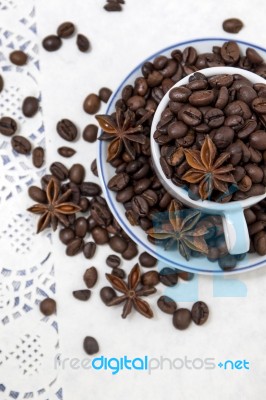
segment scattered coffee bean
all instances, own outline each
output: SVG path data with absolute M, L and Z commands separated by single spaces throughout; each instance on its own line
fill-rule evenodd
M 78 185 L 82 183 L 85 177 L 85 168 L 80 164 L 73 164 L 69 171 L 69 177 L 70 181 Z
M 69 141 L 73 141 L 77 138 L 77 134 L 78 134 L 77 128 L 73 122 L 68 119 L 62 119 L 62 120 L 58 122 L 56 128 L 58 133 L 64 140 Z
M 18 50 L 14 50 L 16 51 L 11 52 L 9 56 L 10 61 L 14 64 L 18 66 L 23 66 L 27 63 L 28 59 L 28 58 L 27 54 L 22 51 Z
M 109 255 L 106 259 L 106 263 L 109 267 L 114 268 L 115 268 L 119 267 L 121 263 L 121 258 L 116 255 Z
M 232 18 L 225 20 L 223 23 L 223 27 L 224 31 L 228 32 L 229 33 L 235 33 L 233 34 L 239 33 L 239 32 L 243 27 L 243 23 L 240 19 L 236 18 Z
M 87 225 L 87 221 L 85 217 L 80 217 L 76 219 L 74 223 L 74 227 L 75 233 L 77 237 L 84 238 L 86 235 L 88 226 Z M 84 249 L 83 250 L 84 252 Z
M 86 285 L 90 290 L 96 283 L 98 278 L 98 274 L 96 268 L 94 267 L 89 267 L 85 272 L 83 278 Z
M 32 153 L 32 159 L 33 165 L 37 168 L 41 168 L 44 162 L 44 150 L 43 148 L 39 146 L 34 149 Z
M 91 164 L 91 168 L 90 168 L 92 173 L 93 173 L 94 176 L 98 177 L 98 175 L 97 162 L 95 158 Z
M 88 289 L 82 289 L 84 290 L 79 290 L 73 291 L 73 296 L 77 299 L 83 301 L 88 301 L 91 295 L 91 291 Z
M 99 96 L 100 100 L 104 102 L 105 103 L 107 103 L 109 99 L 112 94 L 112 92 L 109 88 L 105 87 L 104 87 L 99 90 Z
M 150 253 L 144 252 L 140 254 L 139 259 L 140 264 L 144 267 L 149 268 L 154 267 L 157 263 L 157 259 L 149 254 Z
M 100 195 L 102 190 L 101 191 L 101 187 L 97 184 L 93 182 L 83 182 L 80 186 L 80 190 L 82 195 L 84 196 L 88 196 L 88 197 Z
M 122 254 L 123 259 L 128 260 L 130 260 L 134 258 L 138 253 L 138 249 L 135 243 L 131 241 L 128 244 L 126 249 Z
M 24 115 L 24 116 L 29 117 L 29 118 L 34 116 L 37 112 L 39 108 L 39 101 L 36 97 L 30 96 L 24 99 L 22 106 L 22 111 Z
M 75 27 L 73 23 L 68 21 L 59 25 L 57 29 L 57 35 L 61 38 L 63 39 L 71 37 L 74 33 L 75 31 Z
M 66 254 L 69 256 L 74 256 L 76 255 L 83 250 L 84 243 L 83 239 L 79 238 L 74 238 L 74 239 L 69 242 L 68 242 L 66 250 Z
M 51 174 L 55 177 L 60 181 L 63 181 L 67 179 L 69 175 L 69 172 L 65 165 L 60 162 L 55 162 L 50 165 L 50 170 Z
M 76 42 L 78 49 L 82 52 L 86 52 L 88 51 L 90 47 L 90 43 L 88 39 L 85 35 L 81 34 L 79 34 L 78 33 Z
M 177 305 L 175 301 L 169 297 L 164 295 L 158 299 L 157 304 L 160 310 L 168 314 L 174 314 L 177 308 Z
M 141 281 L 144 286 L 151 286 L 151 287 L 155 286 L 160 282 L 159 277 L 159 275 L 157 271 L 149 271 L 145 273 L 144 273 L 141 278 Z
M 58 154 L 65 158 L 69 158 L 73 156 L 76 152 L 77 151 L 72 148 L 65 146 L 63 146 L 57 149 Z
M 119 268 L 115 268 L 113 269 L 111 274 L 121 279 L 125 279 L 126 275 L 125 271 L 123 269 Z
M 12 137 L 11 142 L 12 147 L 17 153 L 25 155 L 29 154 L 31 151 L 31 144 L 27 138 L 17 135 Z
M 94 257 L 96 250 L 96 244 L 93 242 L 89 242 L 85 244 L 83 248 L 83 253 L 85 257 L 85 258 L 90 259 L 92 259 Z
M 209 315 L 209 311 L 208 307 L 205 302 L 199 301 L 195 303 L 194 304 L 191 311 L 191 316 L 194 323 L 198 325 L 203 325 L 207 320 Z
M 188 309 L 182 308 L 180 308 L 175 311 L 173 315 L 173 324 L 176 329 L 182 330 L 187 329 L 190 324 L 191 320 L 191 313 Z
M 83 344 L 84 351 L 89 355 L 91 355 L 95 354 L 99 352 L 99 347 L 98 343 L 95 338 L 91 337 L 92 336 L 88 336 L 86 337 L 85 338 Z
M 47 197 L 46 192 L 42 189 L 36 186 L 30 186 L 28 190 L 28 193 L 29 197 L 38 203 L 46 203 L 47 201 Z
M 108 2 L 108 3 L 104 5 L 104 9 L 109 12 L 117 12 L 122 11 L 122 7 L 120 3 L 113 1 L 112 2 Z
M 54 299 L 50 298 L 45 298 L 47 299 L 42 300 L 39 306 L 41 311 L 43 315 L 48 316 L 49 316 L 55 313 L 56 311 L 56 303 Z
M 63 243 L 67 245 L 69 243 L 75 238 L 75 232 L 70 228 L 62 228 L 59 233 L 59 237 L 62 242 Z
M 94 243 L 101 245 L 109 242 L 109 237 L 108 233 L 106 229 L 98 226 L 94 227 L 91 232 L 94 241 L 96 242 Z
M 86 126 L 83 131 L 82 136 L 85 141 L 92 143 L 96 141 L 97 140 L 98 128 L 97 126 L 93 124 L 90 124 Z
M 113 288 L 109 287 L 103 287 L 100 291 L 100 297 L 104 304 L 108 305 L 109 302 L 113 300 L 113 299 L 117 297 L 116 293 Z
M 178 277 L 183 280 L 188 281 L 192 280 L 194 276 L 194 274 L 189 272 L 183 271 L 178 271 L 177 274 L 178 272 Z
M 45 50 L 49 52 L 53 52 L 58 50 L 61 46 L 62 45 L 62 41 L 60 37 L 55 35 L 50 35 L 46 37 L 45 37 L 42 42 L 42 45 Z
M 237 264 L 237 262 L 236 258 L 232 255 L 228 254 L 223 257 L 220 257 L 218 260 L 219 265 L 222 269 L 228 271 L 226 270 L 231 270 L 235 268 Z
M 114 235 L 114 236 L 110 238 L 109 245 L 113 251 L 117 252 L 118 253 L 123 253 L 127 248 L 127 244 L 126 240 L 118 236 Z
M 91 114 L 91 115 L 96 113 L 99 111 L 101 104 L 100 99 L 97 95 L 92 93 L 93 94 L 89 94 L 85 99 L 83 103 L 83 108 L 86 113 Z
M 166 267 L 162 269 L 159 274 L 160 282 L 167 286 L 171 287 L 176 285 L 178 281 L 178 276 L 177 272 L 173 269 Z
M 9 117 L 2 117 L 0 120 L 0 133 L 4 135 L 5 136 L 10 136 L 14 135 L 17 129 L 17 124 L 15 120 L 13 118 Z

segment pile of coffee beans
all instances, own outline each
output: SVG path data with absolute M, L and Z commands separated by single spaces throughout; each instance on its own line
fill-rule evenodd
M 186 159 L 186 150 L 200 151 L 207 135 L 212 139 L 217 151 L 216 157 L 212 164 L 221 156 L 228 152 L 228 158 L 217 168 L 231 166 L 233 170 L 229 174 L 224 171 L 222 180 L 226 181 L 226 177 L 232 175 L 231 183 L 227 185 L 227 191 L 225 196 L 221 197 L 222 192 L 214 189 L 208 199 L 215 201 L 228 202 L 232 200 L 242 200 L 252 196 L 260 195 L 265 193 L 266 179 L 266 132 L 265 128 L 266 118 L 266 84 L 254 84 L 239 74 L 232 75 L 226 74 L 213 76 L 208 78 L 198 71 L 189 78 L 189 84 L 171 89 L 169 93 L 169 102 L 162 114 L 154 135 L 155 141 L 160 145 L 161 159 L 161 166 L 167 179 L 171 179 L 176 185 L 188 187 L 188 195 L 194 199 L 200 197 L 198 192 L 199 183 L 187 183 L 184 174 L 192 170 Z M 260 64 L 264 61 L 259 55 L 252 53 L 252 62 Z M 237 45 L 232 43 L 231 48 L 236 61 L 239 51 Z M 221 49 L 221 57 L 224 57 L 226 47 L 224 44 Z
M 122 11 L 122 4 L 125 4 L 125 0 L 107 0 L 107 2 L 104 6 L 104 9 L 109 12 L 117 12 Z

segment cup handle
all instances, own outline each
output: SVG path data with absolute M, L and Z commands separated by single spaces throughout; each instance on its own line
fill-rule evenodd
M 237 210 L 228 211 L 224 212 L 222 219 L 224 231 L 225 239 L 229 253 L 232 254 L 240 254 L 248 252 L 250 245 L 250 240 L 247 226 L 242 207 L 241 209 Z

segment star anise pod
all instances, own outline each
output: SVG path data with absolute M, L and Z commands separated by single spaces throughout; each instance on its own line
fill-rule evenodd
M 67 201 L 73 191 L 71 189 L 67 190 L 64 194 L 60 194 L 60 187 L 58 181 L 51 177 L 46 189 L 47 203 L 41 203 L 35 204 L 27 210 L 35 214 L 41 214 L 37 227 L 37 233 L 41 232 L 51 224 L 54 231 L 56 230 L 59 220 L 65 227 L 69 226 L 69 222 L 67 216 L 75 213 L 81 210 L 81 208 L 75 204 Z
M 230 172 L 235 168 L 230 164 L 223 166 L 221 165 L 230 157 L 230 153 L 223 152 L 216 160 L 217 150 L 215 145 L 209 136 L 207 134 L 200 151 L 187 149 L 184 150 L 187 162 L 192 168 L 187 171 L 182 177 L 182 179 L 190 183 L 199 183 L 199 193 L 202 200 L 209 198 L 214 188 L 223 193 L 228 192 L 228 183 L 235 183 L 235 179 Z
M 186 209 L 180 210 L 180 205 L 176 200 L 172 200 L 169 209 L 169 214 L 168 216 L 169 220 L 157 227 L 150 228 L 146 233 L 156 239 L 163 240 L 166 242 L 165 247 L 166 250 L 172 247 L 176 242 L 177 248 L 181 255 L 187 260 L 189 260 L 191 254 L 191 250 L 206 254 L 208 253 L 208 247 L 203 236 L 208 232 L 207 228 L 201 226 L 197 228 L 197 224 L 201 216 L 200 212 L 196 210 Z
M 122 318 L 126 318 L 132 310 L 132 306 L 137 311 L 144 316 L 148 318 L 153 318 L 153 313 L 148 303 L 140 298 L 142 296 L 146 296 L 155 293 L 156 291 L 155 287 L 151 288 L 143 287 L 138 288 L 140 282 L 141 276 L 140 268 L 137 263 L 132 269 L 128 277 L 128 283 L 118 277 L 110 274 L 106 274 L 106 276 L 109 281 L 114 289 L 122 293 L 122 296 L 116 297 L 107 304 L 109 306 L 117 305 L 125 302 L 123 309 Z
M 116 122 L 108 115 L 97 115 L 96 118 L 100 126 L 104 132 L 99 138 L 99 140 L 112 140 L 108 147 L 108 151 L 107 160 L 109 162 L 115 159 L 121 152 L 124 146 L 126 150 L 132 159 L 135 159 L 136 155 L 136 151 L 134 147 L 131 142 L 135 142 L 141 144 L 145 144 L 146 138 L 144 134 L 140 133 L 143 129 L 141 124 L 146 120 L 148 116 L 146 115 L 145 119 L 143 117 L 138 121 L 135 127 L 135 114 L 130 110 L 128 110 L 124 113 L 121 108 L 116 108 Z M 149 117 L 151 116 L 149 112 Z

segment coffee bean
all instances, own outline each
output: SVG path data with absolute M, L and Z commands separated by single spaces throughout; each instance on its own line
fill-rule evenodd
M 76 42 L 78 49 L 82 52 L 87 52 L 90 48 L 90 43 L 88 39 L 85 35 L 81 34 L 78 34 L 77 37 Z
M 167 130 L 168 136 L 172 139 L 178 139 L 183 137 L 187 134 L 188 130 L 188 128 L 186 124 L 184 122 L 180 121 L 175 121 L 168 125 L 168 129 Z
M 135 194 L 141 194 L 148 189 L 151 183 L 151 179 L 149 178 L 143 178 L 139 180 L 138 180 L 134 186 L 134 190 Z
M 212 88 L 219 88 L 226 87 L 226 88 L 230 87 L 233 82 L 233 76 L 228 74 L 218 74 L 220 75 L 215 75 L 209 78 L 208 77 L 208 82 Z
M 148 286 L 152 287 L 157 285 L 160 281 L 159 279 L 159 275 L 157 271 L 149 271 L 145 273 L 144 273 L 141 278 L 141 281 L 144 286 Z
M 24 137 L 18 135 L 13 137 L 12 136 L 11 143 L 12 147 L 17 153 L 25 155 L 29 154 L 31 150 L 31 144 L 28 139 L 27 139 Z
M 253 183 L 260 183 L 263 179 L 263 172 L 261 168 L 255 164 L 246 164 L 245 167 L 245 169 L 248 175 L 251 179 Z
M 108 305 L 109 302 L 113 300 L 113 299 L 117 297 L 116 293 L 113 288 L 109 287 L 103 287 L 100 291 L 100 297 L 104 304 Z
M 266 132 L 262 130 L 257 130 L 259 131 L 252 132 L 249 137 L 249 142 L 251 146 L 255 149 L 263 151 L 266 150 Z
M 105 103 L 107 103 L 109 99 L 112 94 L 112 92 L 109 88 L 105 87 L 104 87 L 99 90 L 99 96 L 100 100 L 104 102 Z
M 68 119 L 62 119 L 62 120 L 58 122 L 56 128 L 59 135 L 65 140 L 69 141 L 73 141 L 77 138 L 77 134 L 78 134 L 77 128 L 73 122 Z
M 46 37 L 45 37 L 42 42 L 42 45 L 45 50 L 49 52 L 53 52 L 58 50 L 61 47 L 62 43 L 61 38 L 55 35 L 50 35 Z
M 229 95 L 228 90 L 225 86 L 222 86 L 219 91 L 217 99 L 214 105 L 215 108 L 223 109 L 227 104 L 229 99 Z
M 75 233 L 77 237 L 84 238 L 87 232 L 87 222 L 86 218 L 82 217 L 80 217 L 75 220 L 74 227 Z
M 83 250 L 83 254 L 85 258 L 90 259 L 94 257 L 96 250 L 96 244 L 93 242 L 88 242 L 84 245 Z
M 250 109 L 246 103 L 240 100 L 236 100 L 228 104 L 225 108 L 225 114 L 227 117 L 231 115 L 238 115 L 242 117 L 243 117 L 244 120 L 251 118 L 252 114 Z
M 90 197 L 100 195 L 102 190 L 101 191 L 101 187 L 97 184 L 93 182 L 83 182 L 80 186 L 81 195 Z
M 101 245 L 109 242 L 109 237 L 108 233 L 106 229 L 98 226 L 96 226 L 96 227 L 92 229 L 91 233 L 94 240 L 96 244 L 100 244 Z
M 15 120 L 13 118 L 9 117 L 2 117 L 0 120 L 0 133 L 4 135 L 5 136 L 11 136 L 16 133 L 17 128 L 17 124 Z
M 18 66 L 23 66 L 27 63 L 28 59 L 28 58 L 27 54 L 22 51 L 18 50 L 14 50 L 16 51 L 11 52 L 9 56 L 10 61 L 14 64 Z
M 158 299 L 157 304 L 160 310 L 168 314 L 174 314 L 177 308 L 177 305 L 175 301 L 169 297 L 164 295 L 165 296 L 162 296 Z
M 50 298 L 46 298 L 40 302 L 39 308 L 43 315 L 48 316 L 52 315 L 53 314 L 56 312 L 56 303 L 54 299 Z
M 178 88 L 173 88 L 169 93 L 169 97 L 171 101 L 185 103 L 187 102 L 189 97 L 192 93 L 188 88 L 184 87 L 176 87 Z
M 109 267 L 114 268 L 120 267 L 119 266 L 121 262 L 121 258 L 116 255 L 110 254 L 112 255 L 109 255 L 106 259 L 106 263 Z
M 77 290 L 72 292 L 73 296 L 77 299 L 83 301 L 88 301 L 91 295 L 91 291 L 88 289 L 85 289 L 81 290 Z
M 64 39 L 67 38 L 71 37 L 74 33 L 75 31 L 75 27 L 73 23 L 68 21 L 59 25 L 57 29 L 57 34 L 59 37 Z
M 230 153 L 230 158 L 228 159 L 229 163 L 233 164 L 234 166 L 238 164 L 242 158 L 243 150 L 242 152 L 242 147 L 237 143 L 233 143 L 226 148 L 226 152 Z
M 127 246 L 126 250 L 123 251 L 122 254 L 123 259 L 128 260 L 130 260 L 134 258 L 138 253 L 138 249 L 135 243 L 131 241 L 130 241 Z
M 221 49 L 221 56 L 225 62 L 232 66 L 234 64 L 239 60 L 240 56 L 240 50 L 236 42 L 229 41 L 224 43 Z
M 130 179 L 128 174 L 124 173 L 120 173 L 112 177 L 108 183 L 108 188 L 113 191 L 117 192 L 120 191 L 126 187 L 129 182 Z
M 36 186 L 31 186 L 30 188 L 29 186 L 28 193 L 29 197 L 38 203 L 46 203 L 47 201 L 47 196 L 45 191 Z
M 91 171 L 93 174 L 94 175 L 97 177 L 98 177 L 98 173 L 97 162 L 95 158 L 91 164 L 91 168 L 90 166 Z
M 92 143 L 96 141 L 97 140 L 98 128 L 97 126 L 93 124 L 90 124 L 86 126 L 83 131 L 82 136 L 85 141 Z
M 160 271 L 159 276 L 160 282 L 167 286 L 171 287 L 176 285 L 178 281 L 178 277 L 177 272 L 173 269 L 166 267 Z
M 56 177 L 59 181 L 63 181 L 67 179 L 69 174 L 68 170 L 65 166 L 65 165 L 60 162 L 53 162 L 50 166 L 50 171 L 54 177 Z
M 243 27 L 243 23 L 240 19 L 236 18 L 229 18 L 231 19 L 227 19 L 223 22 L 223 26 L 222 24 L 224 31 L 225 31 L 229 33 L 233 33 L 235 34 L 239 32 Z
M 188 309 L 182 308 L 180 308 L 175 311 L 173 315 L 173 324 L 176 329 L 182 330 L 187 329 L 190 324 L 191 320 L 191 313 Z
M 44 149 L 41 147 L 37 147 L 33 150 L 32 155 L 32 159 L 33 165 L 37 168 L 41 168 L 44 162 Z
M 28 97 L 27 97 L 23 100 L 22 109 L 24 116 L 29 117 L 33 117 L 37 112 L 39 108 L 39 101 L 36 97 L 30 96 Z
M 86 197 L 82 197 L 81 199 L 80 197 L 80 200 L 78 204 L 81 209 L 81 212 L 84 213 L 88 211 L 90 207 L 90 202 Z
M 243 139 L 248 138 L 251 133 L 255 131 L 257 126 L 257 122 L 256 121 L 251 119 L 247 119 L 244 124 L 238 132 L 237 134 L 238 138 Z
M 157 263 L 157 259 L 148 253 L 146 252 L 144 252 L 140 254 L 139 259 L 140 264 L 144 267 L 149 268 L 154 267 Z
M 1 93 L 4 87 L 4 81 L 2 76 L 0 74 L 0 93 Z
M 90 289 L 95 286 L 96 283 L 98 278 L 98 274 L 96 268 L 94 267 L 89 267 L 85 272 L 83 276 L 83 279 L 87 287 Z
M 216 128 L 220 127 L 223 123 L 225 118 L 224 115 L 223 111 L 218 108 L 211 108 L 209 111 L 208 110 L 204 116 L 204 121 L 208 126 L 212 128 Z
M 201 106 L 205 106 L 209 105 L 213 102 L 214 98 L 214 94 L 213 90 L 205 90 L 203 91 L 199 90 L 194 92 L 193 92 L 189 98 L 189 101 L 191 105 L 200 107 Z
M 119 268 L 114 268 L 112 271 L 111 275 L 113 275 L 121 279 L 125 279 L 126 275 L 125 271 L 123 269 Z
M 255 49 L 251 48 L 248 47 L 246 50 L 246 55 L 249 61 L 253 64 L 262 64 L 264 60 L 263 59 L 260 55 Z
M 86 337 L 85 338 L 83 344 L 84 351 L 89 355 L 91 355 L 95 354 L 99 352 L 99 347 L 98 343 L 95 338 L 91 337 L 92 336 L 88 336 Z
M 139 196 L 134 196 L 132 200 L 132 209 L 135 213 L 141 217 L 143 217 L 147 215 L 149 211 L 149 207 L 147 202 L 143 197 Z
M 59 233 L 59 237 L 62 242 L 63 243 L 67 245 L 69 243 L 75 238 L 75 234 L 73 230 L 74 229 L 68 228 L 62 228 Z
M 110 246 L 112 250 L 118 253 L 123 253 L 127 248 L 127 244 L 126 240 L 116 235 L 112 237 L 111 237 L 109 242 L 109 246 Z
M 254 241 L 253 239 L 255 250 L 260 256 L 264 256 L 266 253 L 266 232 L 264 231 L 259 231 L 254 237 Z
M 105 4 L 103 8 L 107 11 L 110 12 L 118 12 L 122 11 L 122 8 L 120 4 L 114 1 L 110 2 L 107 2 L 109 3 Z
M 191 314 L 193 322 L 198 325 L 202 325 L 207 321 L 209 314 L 209 310 L 207 304 L 201 301 L 197 301 L 199 302 L 194 303 L 191 311 Z
M 257 94 L 255 90 L 252 87 L 248 86 L 241 86 L 237 93 L 237 99 L 242 101 L 250 106 L 255 98 L 257 98 Z
M 232 255 L 229 254 L 225 256 L 218 259 L 219 267 L 220 265 L 221 269 L 225 270 L 225 271 L 234 269 L 236 267 L 237 263 L 237 262 L 236 258 Z
M 220 149 L 224 149 L 230 145 L 233 141 L 234 137 L 234 132 L 232 128 L 224 126 L 220 126 L 222 127 L 218 128 L 214 135 L 212 139 L 215 145 Z
M 85 168 L 80 164 L 73 164 L 69 171 L 69 177 L 70 181 L 78 185 L 82 183 L 85 177 Z
M 66 254 L 69 256 L 74 256 L 78 254 L 78 253 L 82 251 L 84 244 L 84 243 L 83 239 L 79 238 L 74 238 L 74 239 L 69 242 L 68 242 L 66 250 Z
M 256 97 L 252 102 L 252 107 L 255 112 L 259 114 L 266 114 L 266 98 L 260 97 Z
M 76 152 L 77 151 L 72 148 L 65 146 L 63 146 L 57 149 L 58 154 L 59 154 L 63 157 L 68 158 L 72 157 Z
M 92 93 L 93 94 L 89 94 L 85 99 L 83 103 L 83 108 L 86 113 L 91 114 L 91 115 L 96 113 L 99 111 L 101 104 L 100 99 L 97 95 Z

